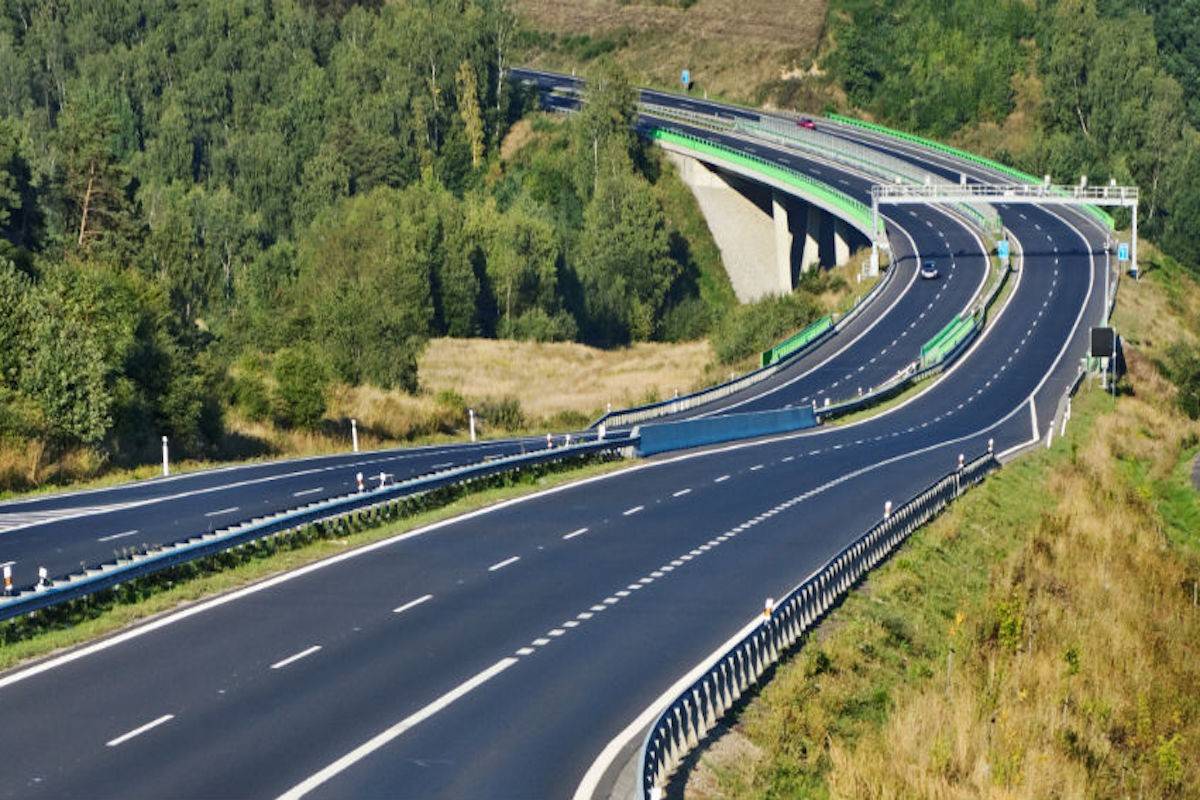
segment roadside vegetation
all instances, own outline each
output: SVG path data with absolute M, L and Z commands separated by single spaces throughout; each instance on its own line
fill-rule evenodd
M 520 7 L 532 24 L 561 34 L 529 41 L 529 57 L 562 68 L 586 69 L 600 51 L 626 65 L 636 80 L 678 91 L 680 67 L 690 68 L 694 93 L 815 114 L 833 110 L 863 116 L 907 131 L 947 141 L 1036 175 L 1074 184 L 1085 173 L 1093 186 L 1113 179 L 1142 188 L 1140 231 L 1186 265 L 1200 262 L 1200 132 L 1200 17 L 1191 4 L 1168 0 L 1064 0 L 977 2 L 973 0 L 831 0 L 827 3 L 766 4 L 775 33 L 795 40 L 795 48 L 774 47 L 775 35 L 760 31 L 761 16 L 755 3 L 714 0 L 676 4 L 592 2 L 581 18 L 589 48 L 560 32 L 570 25 L 561 3 L 521 0 Z M 718 55 L 727 49 L 753 53 L 741 68 Z M 758 36 L 763 46 L 743 43 Z M 1128 214 L 1115 215 L 1124 227 Z
M 686 797 L 1191 797 L 1200 785 L 1200 762 L 1194 757 L 1200 737 L 1200 608 L 1195 605 L 1200 577 L 1200 494 L 1191 486 L 1191 464 L 1200 449 L 1200 427 L 1176 378 L 1173 355 L 1200 335 L 1196 282 L 1168 256 L 1148 247 L 1143 282 L 1123 282 L 1114 321 L 1126 334 L 1129 371 L 1115 400 L 1089 381 L 1075 400 L 1067 436 L 1005 467 L 921 531 L 844 602 L 737 715 L 723 734 L 701 752 L 696 767 L 676 780 Z
M 577 343 L 619 354 L 640 343 L 712 342 L 716 358 L 695 371 L 688 355 L 635 399 L 693 387 L 812 319 L 835 284 L 812 284 L 774 309 L 766 326 L 745 311 L 730 321 L 737 303 L 698 207 L 669 164 L 630 131 L 633 89 L 624 71 L 603 58 L 588 64 L 590 102 L 573 118 L 540 112 L 535 95 L 503 79 L 502 70 L 522 57 L 529 32 L 506 0 L 447 3 L 310 2 L 271 4 L 124 0 L 98 11 L 86 3 L 0 2 L 0 59 L 7 79 L 0 95 L 0 492 L 154 472 L 160 435 L 170 436 L 173 461 L 181 466 L 327 451 L 344 446 L 350 416 L 359 419 L 370 443 L 415 442 L 462 434 L 466 398 L 492 407 L 486 419 L 494 432 L 563 425 L 598 411 L 573 395 L 514 409 L 511 396 L 477 385 L 446 389 L 423 384 L 420 365 L 431 339 Z M 617 392 L 593 404 L 622 403 L 631 393 Z

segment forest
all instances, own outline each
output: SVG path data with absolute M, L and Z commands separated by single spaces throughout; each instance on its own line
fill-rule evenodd
M 986 4 L 967 0 L 832 0 L 830 8 L 830 50 L 825 62 L 850 104 L 898 127 L 937 138 L 961 140 L 968 147 L 1036 175 L 1050 174 L 1058 181 L 1073 182 L 1085 174 L 1093 184 L 1112 179 L 1141 188 L 1139 230 L 1185 264 L 1200 265 L 1200 70 L 1200 3 L 1195 0 L 1005 0 Z
M 619 69 L 597 67 L 585 112 L 568 121 L 536 115 L 536 99 L 502 76 L 513 57 L 518 23 L 506 0 L 422 0 L 402 3 L 296 2 L 261 0 L 2 0 L 0 10 L 0 230 L 0 438 L 51 449 L 89 448 L 118 464 L 153 459 L 161 434 L 185 457 L 215 454 L 227 408 L 284 426 L 315 426 L 325 410 L 323 395 L 331 382 L 415 391 L 417 356 L 429 337 L 445 335 L 581 341 L 602 346 L 702 336 L 714 322 L 716 304 L 702 300 L 697 269 L 685 239 L 668 224 L 654 187 L 662 165 L 631 132 L 634 90 Z M 499 157 L 506 135 L 522 119 L 537 141 L 505 165 Z M 802 319 L 812 308 L 790 305 L 783 312 Z

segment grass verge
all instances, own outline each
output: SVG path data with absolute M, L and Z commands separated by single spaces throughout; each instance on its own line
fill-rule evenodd
M 1002 469 L 921 532 L 844 603 L 806 646 L 788 661 L 686 778 L 688 797 L 1192 797 L 1200 783 L 1200 761 L 1192 756 L 1200 739 L 1200 658 L 1200 609 L 1193 606 L 1193 588 L 1200 575 L 1200 500 L 1189 484 L 1187 466 L 1197 448 L 1198 428 L 1161 401 L 1173 391 L 1146 359 L 1130 352 L 1130 374 L 1137 392 L 1113 399 L 1096 390 L 1079 395 L 1067 437 Z
M 500 502 L 626 467 L 624 460 L 561 465 L 556 469 L 526 470 L 518 475 L 503 476 L 485 488 L 451 487 L 454 491 L 433 493 L 427 498 L 406 498 L 399 502 L 394 519 L 358 530 L 346 525 L 312 525 L 293 533 L 287 532 L 140 580 L 32 616 L 0 623 L 0 673 L 30 660 L 103 637 L 171 611 L 353 549 Z

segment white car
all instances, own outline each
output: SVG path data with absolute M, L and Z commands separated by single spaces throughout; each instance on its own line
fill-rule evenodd
M 921 269 L 920 274 L 921 278 L 929 280 L 939 278 L 939 272 L 933 261 L 925 261 Z

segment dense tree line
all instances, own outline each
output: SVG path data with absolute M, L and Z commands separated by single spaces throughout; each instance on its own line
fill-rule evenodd
M 1200 4 L 1193 0 L 1037 0 L 1003 0 L 993 3 L 929 0 L 835 0 L 832 8 L 834 48 L 829 64 L 853 103 L 900 127 L 945 138 L 981 122 L 1001 122 L 1015 108 L 1015 77 L 1031 78 L 1035 134 L 1030 142 L 1016 142 L 995 155 L 1036 175 L 1049 174 L 1066 182 L 1086 173 L 1093 182 L 1115 179 L 1142 187 L 1141 230 L 1182 261 L 1200 265 L 1200 134 Z
M 337 381 L 416 389 L 416 356 L 431 335 L 577 339 L 605 345 L 674 335 L 669 310 L 696 297 L 694 268 L 652 190 L 658 167 L 629 130 L 634 94 L 627 79 L 611 67 L 598 67 L 586 112 L 566 124 L 539 122 L 541 135 L 508 166 L 499 159 L 500 144 L 514 122 L 533 109 L 537 100 L 505 79 L 516 23 L 507 0 L 410 0 L 399 2 L 248 0 L 0 0 L 0 345 L 0 436 L 41 438 L 58 446 L 91 445 L 134 460 L 166 433 L 195 455 L 211 448 L 221 434 L 221 408 L 230 401 L 285 424 L 314 424 L 323 408 L 305 388 Z

